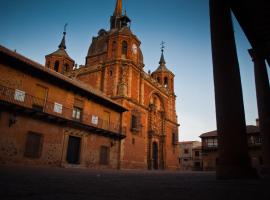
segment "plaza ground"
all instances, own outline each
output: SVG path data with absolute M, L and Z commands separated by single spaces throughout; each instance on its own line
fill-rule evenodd
M 0 166 L 0 196 L 2 200 L 34 199 L 41 200 L 45 199 L 70 200 L 82 199 L 97 200 L 131 200 L 135 199 L 142 200 L 157 200 L 161 199 L 168 200 L 172 199 L 187 200 L 217 199 L 222 200 L 240 199 L 247 200 L 251 199 L 256 200 L 270 200 L 270 179 L 217 181 L 213 172 L 182 172 L 178 171 L 174 172 L 162 171 L 146 171 L 124 170 L 119 171 L 107 170 L 95 170 L 72 168 L 27 167 L 23 166 Z

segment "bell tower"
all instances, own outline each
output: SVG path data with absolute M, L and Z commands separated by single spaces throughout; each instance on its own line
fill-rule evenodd
M 73 70 L 74 64 L 75 63 L 73 59 L 69 56 L 65 49 L 66 49 L 65 37 L 66 35 L 66 28 L 67 24 L 65 24 L 64 29 L 63 36 L 61 41 L 58 47 L 58 50 L 50 54 L 45 56 L 46 64 L 45 62 L 45 67 L 49 68 L 59 73 L 64 74 Z
M 161 45 L 161 57 L 159 62 L 159 66 L 151 75 L 154 79 L 171 93 L 174 93 L 174 76 L 175 76 L 166 66 L 166 64 L 164 56 L 164 48 L 165 50 L 164 42 L 162 42 Z
M 125 12 L 124 16 L 122 13 L 122 0 L 117 0 L 114 13 L 113 16 L 112 15 L 110 21 L 111 25 L 110 28 L 113 29 L 119 29 L 123 27 L 128 26 L 131 21 L 127 16 Z

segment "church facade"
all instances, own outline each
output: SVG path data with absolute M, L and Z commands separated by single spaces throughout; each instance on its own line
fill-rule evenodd
M 178 126 L 175 103 L 176 97 L 174 90 L 174 74 L 167 68 L 162 48 L 161 57 L 157 69 L 152 73 L 144 71 L 144 65 L 143 56 L 140 46 L 141 42 L 132 32 L 129 25 L 131 21 L 127 15 L 122 13 L 122 0 L 117 0 L 114 12 L 110 20 L 110 28 L 108 31 L 103 29 L 99 30 L 97 36 L 92 39 L 86 59 L 85 65 L 78 68 L 74 68 L 74 60 L 66 53 L 65 37 L 65 33 L 57 51 L 46 56 L 45 70 L 50 74 L 47 76 L 56 76 L 62 78 L 78 87 L 82 87 L 87 90 L 91 89 L 91 98 L 82 94 L 76 90 L 73 91 L 71 108 L 73 106 L 71 115 L 76 121 L 80 120 L 85 125 L 80 113 L 85 113 L 89 112 L 94 113 L 90 118 L 95 123 L 99 118 L 104 123 L 97 128 L 94 123 L 90 125 L 99 129 L 95 130 L 89 129 L 84 129 L 83 134 L 87 138 L 92 135 L 99 139 L 97 144 L 93 145 L 93 138 L 91 144 L 87 141 L 92 139 L 84 139 L 84 151 L 89 152 L 82 155 L 86 161 L 91 151 L 98 152 L 95 154 L 100 154 L 99 160 L 104 160 L 109 151 L 107 150 L 113 147 L 113 158 L 106 159 L 115 163 L 111 168 L 132 169 L 177 169 L 179 151 L 177 147 L 178 141 Z M 61 159 L 61 163 L 66 162 L 67 158 L 68 148 L 70 137 L 66 135 L 65 146 L 62 146 L 64 153 Z M 71 130 L 64 132 L 67 134 L 72 133 L 76 129 L 81 130 L 85 126 L 72 126 Z M 110 130 L 112 120 L 117 126 L 115 131 Z M 60 101 L 61 95 L 50 97 L 56 101 Z M 81 102 L 90 102 L 88 108 Z M 44 99 L 41 91 L 37 94 Z M 82 152 L 80 144 L 77 151 Z M 94 109 L 91 102 L 98 108 Z M 68 89 L 64 88 L 65 92 L 69 93 Z M 102 166 L 93 164 L 96 168 Z M 100 134 L 103 130 L 105 134 Z

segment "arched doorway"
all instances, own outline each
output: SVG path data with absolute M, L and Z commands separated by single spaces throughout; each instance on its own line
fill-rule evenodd
M 157 170 L 159 168 L 158 163 L 158 155 L 159 157 L 158 152 L 158 146 L 157 142 L 153 142 L 152 149 L 153 147 L 152 151 L 152 155 L 153 165 L 153 169 Z

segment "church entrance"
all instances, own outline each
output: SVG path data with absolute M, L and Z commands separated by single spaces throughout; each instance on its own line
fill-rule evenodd
M 153 146 L 152 149 L 153 147 L 152 153 L 153 153 L 152 157 L 153 161 L 153 169 L 157 170 L 159 168 L 158 163 L 158 146 L 157 142 L 153 142 Z
M 71 164 L 79 164 L 80 154 L 81 138 L 79 137 L 69 136 L 68 146 L 67 151 L 67 162 Z

